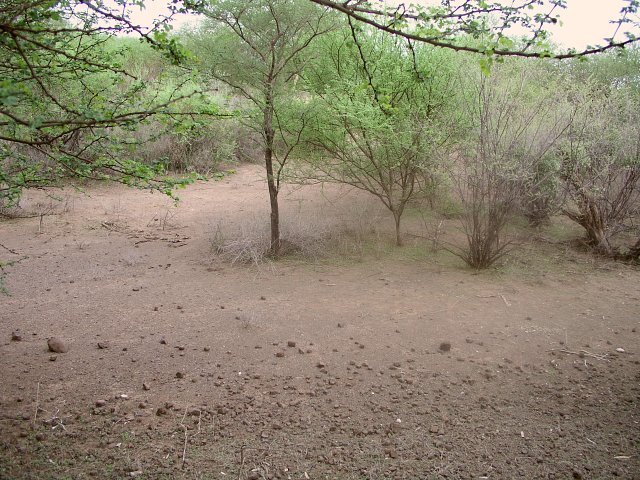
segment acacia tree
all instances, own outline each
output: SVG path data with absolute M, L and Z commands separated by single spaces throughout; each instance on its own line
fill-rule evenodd
M 453 118 L 452 108 L 454 61 L 446 52 L 424 47 L 418 48 L 406 42 L 370 29 L 363 31 L 349 20 L 349 27 L 324 41 L 316 63 L 304 73 L 314 101 L 308 105 L 314 113 L 304 137 L 309 150 L 304 153 L 309 166 L 304 176 L 320 181 L 348 184 L 376 196 L 394 216 L 396 245 L 402 245 L 401 219 L 408 202 L 418 193 L 434 186 L 438 165 L 451 142 Z
M 611 36 L 602 40 L 602 44 L 589 47 L 582 51 L 570 50 L 559 52 L 550 41 L 548 26 L 559 23 L 562 11 L 566 6 L 566 0 L 522 0 L 510 2 L 483 0 L 442 0 L 438 2 L 413 3 L 409 5 L 400 2 L 388 4 L 384 2 L 360 0 L 309 0 L 315 3 L 342 13 L 353 20 L 369 25 L 381 31 L 409 40 L 458 51 L 483 54 L 482 64 L 486 68 L 491 64 L 495 56 L 514 56 L 531 58 L 550 57 L 559 59 L 578 58 L 615 49 L 626 47 L 638 42 L 639 24 L 637 15 L 640 4 L 637 0 L 625 0 L 617 18 L 611 21 Z M 522 41 L 516 42 L 509 37 L 514 26 L 522 33 Z
M 0 206 L 17 202 L 22 189 L 46 186 L 60 177 L 73 176 L 115 180 L 126 184 L 160 189 L 168 193 L 176 183 L 162 177 L 161 173 L 132 159 L 116 156 L 113 131 L 133 128 L 153 115 L 171 113 L 172 107 L 187 95 L 179 86 L 162 98 L 153 94 L 153 87 L 122 67 L 122 55 L 112 44 L 113 35 L 121 33 L 135 34 L 170 57 L 173 62 L 180 62 L 185 56 L 177 42 L 167 35 L 167 24 L 160 22 L 152 30 L 145 30 L 129 21 L 129 9 L 143 6 L 141 0 L 114 0 L 108 4 L 100 0 L 29 0 L 5 2 L 0 6 L 0 154 Z
M 285 112 L 296 95 L 293 86 L 305 60 L 304 54 L 317 38 L 331 29 L 326 11 L 304 0 L 215 0 L 203 7 L 200 12 L 213 22 L 204 25 L 199 33 L 201 45 L 210 46 L 207 51 L 201 54 L 206 71 L 215 79 L 227 85 L 247 100 L 253 107 L 253 111 L 247 113 L 251 124 L 261 134 L 270 205 L 271 254 L 278 255 L 281 247 L 280 220 L 278 197 L 285 167 L 292 151 L 297 146 L 304 120 L 295 126 L 285 120 L 290 118 Z M 293 135 L 286 139 L 293 130 Z

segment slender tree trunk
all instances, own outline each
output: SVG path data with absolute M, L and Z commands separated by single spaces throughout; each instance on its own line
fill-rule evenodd
M 271 211 L 270 216 L 270 231 L 271 235 L 270 248 L 270 253 L 276 256 L 279 255 L 281 246 L 279 223 L 279 214 L 278 195 L 279 191 L 276 179 L 274 175 L 273 160 L 273 151 L 275 132 L 273 125 L 273 93 L 270 87 L 266 93 L 263 123 L 265 141 L 264 156 L 269 194 Z
M 401 218 L 403 210 L 402 209 L 396 210 L 395 208 L 392 212 L 394 217 L 395 224 L 396 242 L 396 246 L 402 246 L 402 240 L 400 228 L 401 220 Z

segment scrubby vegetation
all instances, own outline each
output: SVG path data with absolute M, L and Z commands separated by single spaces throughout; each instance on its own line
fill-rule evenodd
M 140 2 L 116 1 L 112 9 L 103 3 L 66 1 L 17 3 L 0 8 L 2 72 L 4 80 L 0 84 L 0 212 L 16 205 L 24 188 L 43 188 L 68 177 L 110 180 L 172 194 L 173 189 L 239 161 L 264 162 L 271 210 L 269 241 L 260 246 L 276 256 L 286 252 L 291 241 L 280 230 L 279 194 L 282 182 L 336 182 L 350 185 L 376 196 L 390 212 L 395 228 L 395 244 L 403 245 L 402 216 L 409 205 L 456 208 L 467 243 L 448 247 L 474 269 L 490 267 L 513 247 L 514 232 L 508 228 L 517 217 L 524 217 L 532 228 L 542 228 L 561 213 L 584 229 L 584 243 L 596 254 L 634 262 L 640 255 L 640 234 L 637 223 L 640 212 L 640 51 L 633 37 L 585 52 L 561 52 L 540 33 L 555 17 L 479 2 L 479 8 L 459 15 L 447 10 L 425 10 L 420 14 L 380 12 L 357 3 L 293 0 L 174 2 L 174 11 L 197 11 L 205 19 L 198 27 L 173 33 L 161 21 L 148 33 L 129 21 L 121 7 Z M 506 37 L 504 29 L 515 22 L 533 32 L 527 40 Z M 629 1 L 618 23 L 625 27 L 638 5 Z M 238 255 L 229 244 L 217 247 L 234 258 L 246 255 L 244 246 Z

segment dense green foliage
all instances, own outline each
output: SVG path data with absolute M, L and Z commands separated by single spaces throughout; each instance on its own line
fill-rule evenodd
M 456 86 L 454 56 L 448 52 L 424 46 L 413 47 L 405 42 L 379 33 L 347 28 L 323 39 L 315 55 L 316 60 L 304 72 L 309 95 L 304 107 L 313 113 L 303 135 L 308 148 L 304 155 L 310 165 L 303 177 L 329 182 L 347 183 L 375 195 L 393 214 L 396 227 L 396 243 L 401 245 L 400 220 L 408 202 L 417 195 L 428 193 L 437 185 L 442 161 L 452 146 L 456 132 L 451 126 L 457 121 L 453 100 Z
M 34 0 L 25 2 L 4 2 L 0 9 L 0 141 L 0 206 L 15 204 L 23 188 L 43 187 L 65 176 L 115 180 L 130 185 L 158 188 L 169 194 L 172 187 L 185 181 L 168 180 L 159 164 L 149 165 L 139 162 L 131 153 L 133 134 L 140 125 L 157 114 L 184 115 L 182 100 L 193 96 L 198 87 L 170 67 L 187 56 L 162 28 L 143 34 L 146 44 L 118 39 L 114 35 L 134 32 L 138 30 L 119 9 L 121 2 L 112 2 L 108 8 L 103 2 L 45 1 Z M 164 81 L 167 75 L 172 77 L 171 82 Z M 144 71 L 145 66 L 156 71 Z

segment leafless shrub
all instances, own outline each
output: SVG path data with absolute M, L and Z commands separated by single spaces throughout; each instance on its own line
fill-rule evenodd
M 622 89 L 608 92 L 586 91 L 575 96 L 578 110 L 561 150 L 563 162 L 562 175 L 570 202 L 563 210 L 564 214 L 585 229 L 586 243 L 598 254 L 618 258 L 637 259 L 640 254 L 640 241 L 626 250 L 615 244 L 616 237 L 628 228 L 633 217 L 638 214 L 638 206 L 640 202 L 640 102 Z
M 525 192 L 541 182 L 546 177 L 541 177 L 539 167 L 550 154 L 551 150 L 568 123 L 568 115 L 558 106 L 558 102 L 553 93 L 545 94 L 539 91 L 532 95 L 532 73 L 519 68 L 513 69 L 507 65 L 491 72 L 491 76 L 481 76 L 465 101 L 469 120 L 469 134 L 453 164 L 451 173 L 456 191 L 463 208 L 461 223 L 467 242 L 466 248 L 450 248 L 451 252 L 463 259 L 471 267 L 477 269 L 487 268 L 506 254 L 513 242 L 506 234 L 506 227 Z
M 225 232 L 224 225 L 218 224 L 211 243 L 213 253 L 224 261 L 234 264 L 238 263 L 243 264 L 253 264 L 257 266 L 261 265 L 264 261 L 270 247 L 268 232 L 262 225 L 252 222 L 252 223 L 240 226 L 232 233 Z
M 377 227 L 382 215 L 371 211 L 365 206 L 351 205 L 347 211 L 330 218 L 315 212 L 300 212 L 296 215 L 290 215 L 288 221 L 282 225 L 282 243 L 279 257 L 295 257 L 314 261 L 333 255 L 352 257 L 362 255 L 368 242 L 379 239 Z M 212 251 L 219 259 L 232 264 L 251 264 L 259 266 L 273 258 L 270 248 L 268 228 L 259 219 L 255 218 L 247 222 L 235 227 L 219 223 L 212 238 Z

